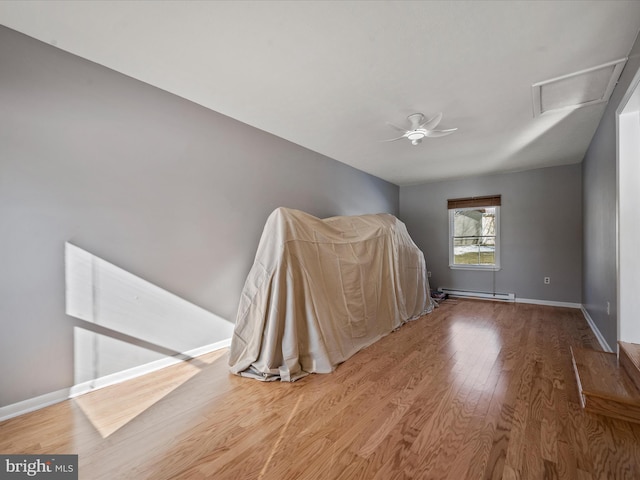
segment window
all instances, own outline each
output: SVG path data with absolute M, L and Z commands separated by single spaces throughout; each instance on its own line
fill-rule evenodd
M 501 196 L 474 197 L 448 200 L 449 224 L 449 268 L 464 269 L 475 269 L 498 270 L 500 266 L 499 236 Z

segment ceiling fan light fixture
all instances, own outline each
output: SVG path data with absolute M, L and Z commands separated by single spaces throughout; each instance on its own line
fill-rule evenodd
M 424 132 L 418 131 L 413 131 L 409 133 L 408 133 L 407 137 L 414 145 L 418 143 L 426 136 Z

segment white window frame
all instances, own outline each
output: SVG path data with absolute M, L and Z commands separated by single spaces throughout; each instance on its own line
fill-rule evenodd
M 449 269 L 498 271 L 501 269 L 500 262 L 500 206 L 490 205 L 478 206 L 463 208 L 454 208 L 448 210 L 449 220 Z M 455 230 L 454 227 L 454 219 L 456 211 L 472 210 L 478 210 L 483 208 L 495 208 L 495 263 L 490 265 L 458 264 L 454 264 L 454 249 L 453 242 Z

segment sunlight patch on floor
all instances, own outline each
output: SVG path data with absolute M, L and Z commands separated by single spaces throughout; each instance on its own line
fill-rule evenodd
M 104 439 L 135 419 L 184 384 L 202 370 L 192 362 L 182 362 L 182 363 L 115 385 L 97 390 L 77 397 L 73 400 L 80 408 L 87 418 Z M 208 365 L 219 359 L 227 353 L 227 349 L 222 349 L 197 358 L 197 362 Z

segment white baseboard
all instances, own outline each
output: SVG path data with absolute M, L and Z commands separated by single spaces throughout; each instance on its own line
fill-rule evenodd
M 45 394 L 9 405 L 0 408 L 0 421 L 6 420 L 24 414 L 28 413 L 95 390 L 119 383 L 183 362 L 185 358 L 192 358 L 224 348 L 229 347 L 231 343 L 231 338 L 190 350 L 177 357 L 168 357 L 136 367 L 112 374 L 56 391 Z
M 69 398 L 71 389 L 69 388 L 65 388 L 60 390 L 55 391 L 15 403 L 0 408 L 0 421 L 2 421 L 46 407 L 63 401 Z
M 595 335 L 600 345 L 605 352 L 615 353 L 613 349 L 609 345 L 597 327 L 595 323 L 591 317 L 586 309 L 581 305 L 581 309 L 584 316 L 591 329 Z
M 560 307 L 574 308 L 579 309 L 583 306 L 579 303 L 564 302 L 544 300 L 532 299 L 520 298 L 516 297 L 515 302 L 520 303 L 542 305 Z

